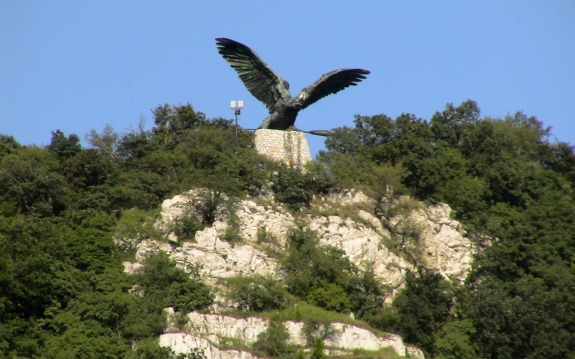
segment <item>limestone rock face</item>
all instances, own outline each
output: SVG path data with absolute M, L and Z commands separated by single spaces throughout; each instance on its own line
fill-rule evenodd
M 188 314 L 190 334 L 201 335 L 214 334 L 221 337 L 235 338 L 246 344 L 251 344 L 256 341 L 259 334 L 267 329 L 268 321 L 264 319 L 256 317 L 242 318 L 235 318 L 230 316 L 226 316 L 214 314 L 201 314 L 196 312 L 192 312 Z
M 406 348 L 407 354 L 408 354 L 410 358 L 417 359 L 426 359 L 422 350 L 416 347 L 407 345 Z
M 275 208 L 270 205 L 262 205 L 250 200 L 243 200 L 236 205 L 236 210 L 235 214 L 240 218 L 241 224 L 241 235 L 247 242 L 254 243 L 258 243 L 258 233 L 264 231 L 276 237 L 281 243 L 285 243 L 285 237 L 289 229 L 293 226 L 294 218 L 290 213 L 286 212 L 278 206 Z
M 209 335 L 237 339 L 246 344 L 253 344 L 257 339 L 258 335 L 267 329 L 269 321 L 265 319 L 255 317 L 239 318 L 214 314 L 202 314 L 194 312 L 188 314 L 188 327 L 187 334 L 193 337 L 203 337 Z M 405 356 L 407 349 L 400 336 L 390 334 L 385 337 L 379 337 L 366 329 L 351 325 L 337 322 L 331 324 L 331 334 L 324 340 L 324 344 L 328 347 L 351 351 L 355 349 L 374 350 L 391 347 L 399 356 Z M 288 321 L 284 323 L 290 335 L 289 343 L 306 346 L 306 339 L 302 332 L 303 322 Z
M 389 236 L 389 233 L 381 225 L 377 219 L 368 213 L 364 211 L 364 217 L 369 217 L 368 222 L 373 226 L 367 226 L 349 219 L 343 219 L 337 216 L 319 217 L 314 217 L 310 218 L 310 228 L 318 232 L 321 244 L 333 246 L 344 250 L 349 259 L 359 267 L 365 269 L 369 264 L 372 268 L 375 276 L 380 279 L 383 283 L 395 288 L 399 287 L 403 282 L 405 270 L 413 267 L 403 259 L 392 253 L 382 244 L 382 236 Z
M 418 239 L 421 243 L 423 264 L 436 269 L 446 277 L 463 281 L 467 276 L 471 268 L 473 254 L 477 252 L 477 248 L 466 235 L 467 234 L 460 222 L 451 218 L 452 209 L 446 203 L 439 203 L 431 206 L 417 208 L 405 214 L 398 214 L 386 220 L 388 227 L 393 227 L 399 232 L 407 228 L 416 229 Z M 400 198 L 399 202 L 410 200 L 406 198 Z
M 198 204 L 210 199 L 213 195 L 208 189 L 202 188 L 197 189 L 193 189 L 182 194 L 174 196 L 173 198 L 164 200 L 162 204 L 161 218 L 156 222 L 155 227 L 169 239 L 173 241 L 177 241 L 177 237 L 173 232 L 173 226 L 176 220 L 184 216 L 192 216 L 201 219 L 202 215 L 201 210 L 198 209 Z M 215 212 L 216 222 L 220 223 L 226 221 L 226 209 L 220 205 Z M 223 199 L 229 199 L 225 195 Z
M 320 199 L 328 204 L 334 205 L 335 204 L 341 206 L 366 203 L 369 204 L 375 204 L 375 200 L 366 195 L 362 192 L 357 190 L 351 189 L 340 189 L 338 190 L 333 190 L 326 194 L 320 196 Z
M 169 333 L 159 336 L 159 345 L 169 347 L 177 353 L 188 353 L 193 349 L 197 348 L 204 351 L 204 355 L 209 359 L 259 359 L 260 357 L 246 351 L 236 350 L 227 350 L 221 349 L 214 345 L 208 340 L 200 337 L 196 337 L 185 333 Z
M 303 221 L 319 234 L 321 244 L 334 246 L 343 250 L 352 262 L 362 268 L 370 265 L 376 277 L 393 289 L 401 288 L 406 270 L 414 269 L 413 265 L 395 251 L 391 251 L 384 239 L 415 229 L 423 263 L 440 271 L 445 276 L 464 281 L 470 269 L 473 254 L 476 250 L 460 223 L 451 218 L 451 210 L 448 205 L 440 203 L 426 207 L 420 206 L 412 210 L 394 215 L 382 221 L 365 210 L 357 209 L 357 218 L 353 219 L 336 216 L 307 216 Z M 214 225 L 196 233 L 195 242 L 184 242 L 177 246 L 164 242 L 149 240 L 141 241 L 137 246 L 137 258 L 141 259 L 158 250 L 166 251 L 183 268 L 192 263 L 202 265 L 202 275 L 211 278 L 219 278 L 240 275 L 252 275 L 277 276 L 278 272 L 277 261 L 266 254 L 261 245 L 259 236 L 263 233 L 275 237 L 279 251 L 284 248 L 287 231 L 295 224 L 293 216 L 271 201 L 264 202 L 250 199 L 235 202 L 233 209 L 240 221 L 240 232 L 243 242 L 234 246 L 221 239 L 228 225 L 226 217 L 219 218 Z M 162 205 L 161 219 L 156 225 L 174 241 L 178 238 L 170 230 L 175 220 L 184 215 L 189 215 L 189 204 L 196 202 L 206 195 L 199 188 L 165 201 Z M 359 191 L 347 190 L 323 195 L 318 206 L 324 209 L 361 204 L 371 206 L 376 202 Z M 395 205 L 400 205 L 409 198 L 401 198 Z M 134 265 L 128 264 L 126 271 L 133 271 Z
M 404 356 L 406 352 L 406 348 L 400 336 L 393 334 L 389 334 L 385 337 L 379 337 L 366 329 L 354 326 L 336 322 L 331 324 L 330 331 L 332 332 L 324 341 L 325 346 L 348 350 L 360 349 L 376 351 L 383 348 L 392 347 L 399 356 Z M 290 342 L 299 345 L 306 345 L 306 339 L 302 332 L 304 323 L 289 321 L 284 323 L 290 334 Z
M 133 274 L 137 272 L 137 270 L 143 267 L 143 265 L 139 263 L 123 262 L 124 266 L 124 270 L 126 273 Z
M 179 247 L 168 243 L 151 240 L 145 240 L 139 244 L 135 257 L 140 260 L 159 250 L 166 252 L 174 259 L 179 267 L 186 269 L 191 265 L 200 265 L 202 276 L 213 278 L 221 278 L 239 275 L 253 275 L 274 276 L 277 270 L 277 262 L 262 251 L 250 245 L 237 245 L 233 247 L 227 242 L 220 240 L 215 229 L 211 226 L 196 234 L 197 243 L 185 242 Z
M 371 210 L 379 204 L 359 191 L 344 190 L 317 197 L 314 204 L 316 210 L 305 216 L 301 216 L 296 219 L 318 233 L 321 244 L 334 246 L 343 250 L 349 259 L 360 268 L 371 268 L 376 278 L 393 289 L 386 301 L 391 301 L 395 293 L 403 286 L 406 271 L 414 269 L 413 258 L 408 256 L 407 242 L 412 241 L 417 256 L 417 262 L 436 269 L 446 277 L 463 281 L 470 271 L 473 255 L 477 250 L 462 225 L 451 217 L 451 207 L 442 203 L 428 206 L 405 197 L 389 203 L 382 213 L 372 215 Z M 235 246 L 224 240 L 224 234 L 229 224 L 226 215 L 219 215 L 212 226 L 196 232 L 194 241 L 177 241 L 177 237 L 172 231 L 175 221 L 182 216 L 199 215 L 189 208 L 206 194 L 200 188 L 163 202 L 161 218 L 155 225 L 170 241 L 149 239 L 132 242 L 136 247 L 136 260 L 140 262 L 153 253 L 164 250 L 182 268 L 187 270 L 200 264 L 200 273 L 208 284 L 217 285 L 217 278 L 258 275 L 281 279 L 282 274 L 270 248 L 277 252 L 285 249 L 287 232 L 294 224 L 294 216 L 275 203 L 272 196 L 233 201 L 232 211 L 239 220 L 239 234 L 242 240 Z M 171 347 L 177 352 L 184 352 L 196 347 L 204 350 L 208 359 L 238 358 L 253 359 L 259 358 L 248 351 L 222 349 L 221 338 L 233 338 L 247 345 L 254 344 L 259 334 L 267 330 L 268 320 L 259 317 L 239 318 L 215 314 L 188 313 L 189 322 L 184 333 L 170 333 L 160 336 L 160 343 Z M 424 359 L 421 350 L 405 345 L 398 335 L 379 336 L 364 328 L 342 323 L 331 323 L 332 334 L 324 340 L 329 355 L 349 354 L 355 349 L 376 350 L 391 346 L 398 355 Z M 290 334 L 290 343 L 305 345 L 306 340 L 302 333 L 303 322 L 286 321 L 285 324 Z M 215 313 L 222 309 L 233 309 L 233 304 L 227 303 L 221 291 L 215 294 L 217 304 L 211 309 Z M 125 271 L 132 273 L 141 267 L 140 263 L 125 262 Z

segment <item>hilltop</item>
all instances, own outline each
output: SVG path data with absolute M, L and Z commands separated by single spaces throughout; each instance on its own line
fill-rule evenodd
M 551 141 L 551 131 L 535 118 L 519 113 L 499 119 L 482 117 L 477 103 L 469 100 L 456 107 L 450 104 L 428 121 L 406 113 L 393 120 L 385 115 L 357 116 L 353 127 L 335 128 L 323 151 L 303 171 L 275 163 L 256 153 L 252 133 L 240 130 L 236 143 L 234 125 L 226 119 L 209 119 L 189 105 L 154 108 L 154 128 L 117 133 L 110 127 L 86 135 L 90 148 L 81 147 L 79 136 L 55 131 L 48 147 L 22 146 L 10 135 L 0 135 L 0 319 L 0 354 L 9 358 L 178 358 L 335 357 L 516 358 L 569 358 L 575 350 L 575 270 L 572 262 L 575 257 L 575 154 L 571 144 Z

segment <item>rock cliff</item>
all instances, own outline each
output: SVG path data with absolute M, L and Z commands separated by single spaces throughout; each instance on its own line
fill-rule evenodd
M 436 269 L 446 277 L 455 280 L 464 280 L 470 270 L 472 257 L 476 249 L 459 222 L 451 218 L 451 208 L 443 203 L 427 206 L 406 197 L 380 204 L 358 191 L 342 191 L 314 199 L 314 209 L 296 218 L 300 223 L 317 232 L 321 244 L 334 246 L 343 250 L 350 260 L 360 268 L 371 267 L 376 278 L 393 289 L 386 301 L 391 301 L 397 290 L 402 287 L 406 271 L 414 269 L 414 264 L 423 264 Z M 155 225 L 169 240 L 155 239 L 142 240 L 136 246 L 137 262 L 160 250 L 168 253 L 180 267 L 186 269 L 199 264 L 200 271 L 206 282 L 215 285 L 219 278 L 256 275 L 281 278 L 277 258 L 272 254 L 286 247 L 286 235 L 296 220 L 293 215 L 274 202 L 272 196 L 234 201 L 228 211 L 238 218 L 240 242 L 233 244 L 225 240 L 225 233 L 230 224 L 224 210 L 220 210 L 213 225 L 195 233 L 195 241 L 179 241 L 173 230 L 176 220 L 182 216 L 200 216 L 193 205 L 202 200 L 202 190 L 193 190 L 163 202 L 161 217 Z M 235 338 L 248 345 L 254 342 L 259 334 L 267 328 L 267 320 L 255 317 L 241 319 L 217 314 L 188 313 L 189 325 L 186 332 L 164 334 L 160 339 L 161 345 L 169 345 L 179 353 L 193 347 L 204 348 L 208 358 L 258 358 L 248 351 L 220 349 L 219 337 Z M 331 323 L 335 334 L 324 341 L 327 347 L 347 351 L 355 349 L 374 350 L 391 346 L 398 355 L 409 353 L 414 357 L 424 357 L 417 349 L 405 346 L 397 335 L 378 336 L 366 329 L 341 323 Z M 303 345 L 301 322 L 285 322 L 290 334 L 290 342 Z M 227 308 L 221 299 L 212 309 L 214 313 Z M 126 272 L 136 270 L 140 264 L 126 262 Z M 375 215 L 369 208 L 379 208 Z
M 165 345 L 170 345 L 176 352 L 185 352 L 197 347 L 216 353 L 218 358 L 253 358 L 257 357 L 247 351 L 227 350 L 220 350 L 217 345 L 222 345 L 222 338 L 233 338 L 243 344 L 252 344 L 258 339 L 258 335 L 267 329 L 269 321 L 260 317 L 237 318 L 229 316 L 214 314 L 204 314 L 193 312 L 188 314 L 188 324 L 185 331 L 176 333 L 168 333 L 161 336 L 159 341 Z M 414 358 L 423 358 L 423 354 L 416 348 L 405 345 L 399 335 L 389 334 L 384 337 L 378 336 L 366 329 L 342 323 L 335 322 L 330 324 L 329 333 L 324 340 L 327 352 L 333 352 L 336 348 L 340 354 L 351 354 L 356 349 L 377 351 L 383 348 L 391 348 L 400 356 L 410 355 Z M 289 334 L 289 343 L 306 346 L 307 340 L 304 333 L 304 322 L 286 321 L 284 324 Z M 173 315 L 173 310 L 168 308 L 169 316 Z

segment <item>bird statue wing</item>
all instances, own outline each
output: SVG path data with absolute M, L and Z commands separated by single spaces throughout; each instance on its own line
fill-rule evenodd
M 271 113 L 274 109 L 276 102 L 287 94 L 289 97 L 289 86 L 285 80 L 271 69 L 253 50 L 243 44 L 233 40 L 225 38 L 216 38 L 217 50 L 237 73 L 251 94 L 264 103 Z
M 298 97 L 303 95 L 303 102 L 302 109 L 307 107 L 324 97 L 338 92 L 350 86 L 354 86 L 366 78 L 366 75 L 370 74 L 370 71 L 361 69 L 341 69 L 339 70 L 332 71 L 323 75 L 313 84 L 303 89 Z

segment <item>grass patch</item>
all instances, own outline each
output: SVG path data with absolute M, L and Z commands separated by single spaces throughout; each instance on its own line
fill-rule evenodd
M 242 351 L 253 352 L 253 349 L 248 345 L 237 338 L 222 336 L 218 336 L 219 340 L 219 345 L 215 345 L 219 348 L 223 350 L 237 350 Z
M 386 347 L 388 348 L 383 348 L 377 351 L 371 351 L 359 349 L 355 349 L 352 354 L 333 356 L 326 356 L 326 358 L 351 359 L 404 359 L 407 357 L 398 355 L 392 347 Z
M 328 324 L 336 322 L 355 326 L 369 330 L 380 336 L 385 337 L 387 334 L 371 327 L 365 322 L 360 320 L 350 318 L 348 315 L 330 311 L 324 309 L 310 304 L 304 301 L 299 301 L 291 295 L 287 294 L 288 302 L 298 302 L 297 305 L 289 306 L 281 310 L 260 312 L 240 311 L 241 310 L 221 312 L 221 314 L 238 318 L 257 317 L 268 319 L 276 318 L 282 321 L 311 321 L 324 324 Z

